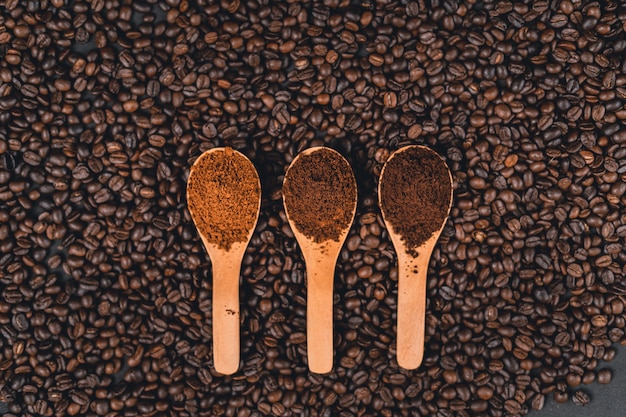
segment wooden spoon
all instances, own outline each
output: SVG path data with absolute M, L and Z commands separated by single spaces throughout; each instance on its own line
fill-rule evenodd
M 211 260 L 213 269 L 213 287 L 212 306 L 214 366 L 217 372 L 227 375 L 232 374 L 238 370 L 240 345 L 239 334 L 240 319 L 239 308 L 239 286 L 241 265 L 245 251 L 257 223 L 261 199 L 261 189 L 258 173 L 249 159 L 239 152 L 228 148 L 215 148 L 205 152 L 197 159 L 191 168 L 187 188 L 187 199 L 189 211 Z
M 415 369 L 421 364 L 424 352 L 426 299 L 426 289 L 428 266 L 433 249 L 446 222 L 452 203 L 453 191 L 451 174 L 446 164 L 437 153 L 426 147 L 417 145 L 400 148 L 390 156 L 382 170 L 379 183 L 379 203 L 388 232 L 397 253 L 398 267 L 397 336 L 397 361 L 400 366 L 407 369 Z
M 286 172 L 283 188 L 283 198 L 287 218 L 302 252 L 306 266 L 307 288 L 307 352 L 309 369 L 316 373 L 326 373 L 331 371 L 333 363 L 333 284 L 336 261 L 354 218 L 357 202 L 356 182 L 350 165 L 341 155 L 332 149 L 321 147 L 314 147 L 304 151 L 295 158 Z

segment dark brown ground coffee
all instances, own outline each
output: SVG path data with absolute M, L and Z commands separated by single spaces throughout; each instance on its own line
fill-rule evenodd
M 382 206 L 386 220 L 390 222 L 395 232 L 399 234 L 406 243 L 410 253 L 431 237 L 441 226 L 443 219 L 447 216 L 451 197 L 450 191 L 451 183 L 448 171 L 444 163 L 438 155 L 428 149 L 419 147 L 414 147 L 399 153 L 387 161 L 380 180 L 380 187 Z
M 296 228 L 306 236 L 312 238 L 317 242 L 332 240 L 338 240 L 342 231 L 349 227 L 353 218 L 352 214 L 356 204 L 357 194 L 355 177 L 350 167 L 342 156 L 329 148 L 321 148 L 310 154 L 302 155 L 290 166 L 285 177 L 283 188 L 283 192 L 288 213 Z
M 233 243 L 245 241 L 250 230 L 254 227 L 260 194 L 260 188 L 258 176 L 251 162 L 238 152 L 234 152 L 231 148 L 227 147 L 222 151 L 207 152 L 201 155 L 191 169 L 187 189 L 188 204 L 189 210 L 199 231 L 204 234 L 209 242 L 215 244 L 224 249 L 229 249 Z

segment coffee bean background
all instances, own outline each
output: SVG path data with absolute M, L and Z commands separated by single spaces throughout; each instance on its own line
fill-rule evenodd
M 55 415 L 284 416 L 514 416 L 542 408 L 547 399 L 584 406 L 590 399 L 584 384 L 612 379 L 601 369 L 617 355 L 624 338 L 626 143 L 626 6 L 618 0 L 479 1 L 465 0 L 277 2 L 182 0 L 0 0 L 0 347 L 0 400 L 8 404 L 8 416 Z M 429 145 L 442 154 L 453 172 L 456 200 L 432 260 L 428 286 L 427 347 L 424 365 L 414 372 L 398 368 L 395 359 L 396 282 L 395 255 L 377 209 L 376 180 L 391 150 L 412 142 Z M 226 378 L 211 371 L 211 266 L 186 209 L 184 189 L 190 166 L 203 150 L 230 145 L 250 157 L 262 176 L 262 213 L 242 269 L 242 364 L 238 374 Z M 306 362 L 304 265 L 281 206 L 281 184 L 286 167 L 301 149 L 323 144 L 338 150 L 350 160 L 358 178 L 359 202 L 355 223 L 339 260 L 335 284 L 335 369 L 328 375 L 310 374 Z

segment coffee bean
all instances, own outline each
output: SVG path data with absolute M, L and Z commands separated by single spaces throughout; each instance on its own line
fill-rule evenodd
M 598 383 L 603 384 L 607 384 L 611 382 L 612 377 L 612 373 L 610 369 L 604 368 L 606 369 L 602 369 L 597 372 L 597 379 Z
M 14 316 L 13 315 L 12 322 L 13 326 L 18 332 L 22 332 L 28 330 L 29 326 L 28 320 L 26 318 L 24 314 L 21 313 Z
M 40 165 L 42 160 L 40 156 L 36 153 L 31 151 L 26 151 L 23 156 L 25 164 L 26 163 L 33 166 L 37 166 Z
M 578 405 L 579 406 L 585 406 L 589 403 L 590 399 L 588 394 L 587 394 L 583 391 L 577 391 L 573 396 L 572 400 L 574 404 Z
M 531 406 L 533 410 L 539 410 L 543 409 L 545 402 L 545 396 L 542 394 L 537 394 L 533 399 L 531 403 Z

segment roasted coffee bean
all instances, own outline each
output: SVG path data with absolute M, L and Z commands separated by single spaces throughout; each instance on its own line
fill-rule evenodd
M 603 384 L 607 384 L 611 382 L 612 377 L 612 373 L 610 369 L 605 368 L 597 372 L 597 379 L 598 383 Z
M 21 313 L 14 316 L 13 315 L 12 322 L 13 326 L 18 332 L 27 331 L 29 327 L 29 323 L 24 314 Z
M 545 396 L 542 394 L 538 394 L 532 399 L 531 406 L 533 410 L 539 410 L 543 409 L 545 402 Z
M 589 395 L 583 391 L 577 391 L 573 396 L 572 400 L 574 404 L 578 405 L 579 406 L 585 406 L 589 403 L 590 399 Z

